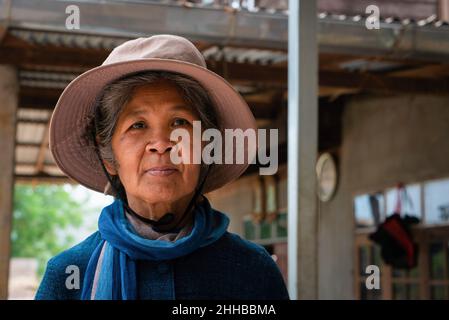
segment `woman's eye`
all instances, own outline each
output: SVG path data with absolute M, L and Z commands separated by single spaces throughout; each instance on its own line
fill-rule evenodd
M 145 128 L 145 123 L 143 122 L 137 122 L 133 124 L 132 125 L 130 128 L 131 129 L 140 129 Z
M 180 118 L 178 118 L 173 121 L 173 126 L 181 126 L 185 125 L 189 123 L 187 120 Z

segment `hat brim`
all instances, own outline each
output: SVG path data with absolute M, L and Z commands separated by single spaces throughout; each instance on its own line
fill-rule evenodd
M 59 98 L 51 118 L 49 143 L 51 152 L 58 167 L 69 177 L 88 188 L 103 193 L 108 182 L 91 141 L 85 138 L 87 128 L 94 115 L 94 109 L 96 101 L 107 84 L 128 74 L 144 71 L 158 70 L 181 73 L 198 81 L 208 93 L 213 103 L 220 120 L 220 127 L 228 129 L 257 129 L 256 121 L 247 104 L 238 92 L 224 79 L 208 69 L 191 63 L 169 59 L 147 58 L 99 66 L 88 71 L 75 78 L 65 89 Z M 219 164 L 212 166 L 202 192 L 206 193 L 215 190 L 236 179 L 245 171 L 253 159 L 248 160 L 243 164 Z M 245 143 L 244 155 L 256 153 L 257 145 L 252 146 Z

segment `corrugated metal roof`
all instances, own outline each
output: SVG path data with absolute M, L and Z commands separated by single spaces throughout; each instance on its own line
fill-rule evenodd
M 15 163 L 16 162 L 15 174 L 21 176 L 31 176 L 39 174 L 44 174 L 58 176 L 65 176 L 56 165 L 47 144 L 45 146 L 44 155 L 42 164 L 40 164 L 41 172 L 38 172 L 38 166 L 40 149 L 45 137 L 46 129 L 51 114 L 51 110 L 41 110 L 19 109 L 18 112 L 18 120 L 16 134 Z
M 221 48 L 218 46 L 213 46 L 203 51 L 203 54 L 206 59 L 215 60 L 223 60 L 229 62 L 233 62 L 254 64 L 265 65 L 287 61 L 289 57 L 285 51 L 275 50 L 267 50 L 248 48 L 243 48 L 225 47 Z
M 45 125 L 43 124 L 18 122 L 17 126 L 16 135 L 16 141 L 19 143 L 38 144 L 42 141 L 45 130 Z
M 443 56 L 449 56 L 449 48 L 447 33 L 449 29 L 449 23 L 437 19 L 435 15 L 416 21 L 410 18 L 402 19 L 395 17 L 380 17 L 380 30 L 370 31 L 366 29 L 367 15 L 360 15 L 350 16 L 325 12 L 321 12 L 317 14 L 318 20 L 318 38 L 320 49 L 324 52 L 340 52 L 344 51 L 353 54 L 367 52 L 373 52 L 396 53 L 407 52 L 409 56 L 416 55 L 439 59 Z M 286 61 L 288 15 L 286 11 L 276 11 L 276 19 L 268 17 L 262 24 L 268 26 L 275 22 L 278 26 L 264 36 L 263 30 L 253 31 L 242 26 L 242 30 L 232 31 L 232 36 L 228 35 L 220 40 L 198 36 L 192 36 L 192 40 L 198 39 L 204 42 L 217 45 L 204 50 L 204 54 L 207 59 L 234 61 L 261 64 L 268 64 Z M 100 29 L 97 34 L 81 34 L 66 30 L 66 32 L 58 31 L 19 28 L 15 27 L 9 30 L 10 34 L 33 45 L 64 47 L 70 48 L 111 50 L 117 46 L 134 37 L 119 37 L 104 35 Z M 262 45 L 264 37 L 276 40 L 281 49 L 254 49 L 258 38 Z M 242 41 L 237 49 L 230 39 L 238 35 L 249 40 L 252 36 L 254 41 Z M 32 83 L 33 79 L 24 74 L 23 79 Z M 55 81 L 56 75 L 50 75 L 49 81 Z M 231 28 L 223 22 L 222 28 Z M 52 87 L 50 82 L 47 87 Z
M 129 37 L 114 37 L 103 35 L 97 35 L 79 34 L 72 32 L 60 32 L 42 31 L 31 29 L 11 28 L 9 31 L 10 34 L 18 38 L 33 44 L 44 45 L 51 45 L 71 48 L 92 49 L 102 49 L 111 50 L 126 41 L 133 38 Z M 432 15 L 424 19 L 418 20 L 410 18 L 401 19 L 397 17 L 380 17 L 379 22 L 381 28 L 396 25 L 396 26 L 421 27 L 443 28 L 448 31 L 448 21 L 438 20 L 436 15 Z M 325 12 L 321 12 L 317 14 L 318 22 L 337 22 L 354 23 L 364 28 L 367 20 L 371 16 L 365 15 L 361 15 L 349 16 L 341 14 L 336 14 Z M 288 11 L 275 11 L 276 14 L 281 14 L 284 16 L 282 20 L 286 31 L 287 27 Z M 283 40 L 288 40 L 280 35 Z
M 18 119 L 21 120 L 27 120 L 48 121 L 51 115 L 51 111 L 49 110 L 45 110 L 25 109 L 19 109 L 17 115 Z
M 102 49 L 111 50 L 117 46 L 128 40 L 128 39 L 109 37 L 105 36 L 85 35 L 66 32 L 51 32 L 20 29 L 12 29 L 8 32 L 14 36 L 31 44 L 42 45 L 48 45 L 71 48 L 90 49 Z
M 38 157 L 39 151 L 39 147 L 19 146 L 21 145 L 17 146 L 15 152 L 16 162 L 18 163 L 29 164 L 36 163 L 36 161 Z

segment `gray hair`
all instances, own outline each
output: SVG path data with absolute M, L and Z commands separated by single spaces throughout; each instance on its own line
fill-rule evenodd
M 172 72 L 162 71 L 145 71 L 125 76 L 114 81 L 105 87 L 100 98 L 97 103 L 96 110 L 96 114 L 88 130 L 87 134 L 92 140 L 95 135 L 97 141 L 98 151 L 102 159 L 107 161 L 117 167 L 117 165 L 112 148 L 112 137 L 116 128 L 117 122 L 124 107 L 132 98 L 135 90 L 139 87 L 165 80 L 169 81 L 174 84 L 179 91 L 183 99 L 198 115 L 200 119 L 202 128 L 206 129 L 211 128 L 219 128 L 217 115 L 212 102 L 206 90 L 195 80 L 185 75 Z M 114 192 L 124 193 L 124 189 L 117 175 L 112 177 L 114 197 L 119 195 Z M 200 176 L 204 173 L 204 166 L 202 165 Z

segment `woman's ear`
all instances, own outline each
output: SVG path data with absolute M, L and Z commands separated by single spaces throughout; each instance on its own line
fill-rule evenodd
M 108 161 L 106 160 L 102 160 L 105 167 L 107 171 L 110 175 L 116 175 L 118 174 L 116 170 L 114 165 Z
M 108 161 L 103 159 L 101 159 L 106 170 L 109 174 L 110 175 L 118 175 L 117 170 L 116 170 L 114 165 Z M 100 140 L 97 134 L 95 137 L 96 141 L 96 145 L 99 146 L 100 144 Z

